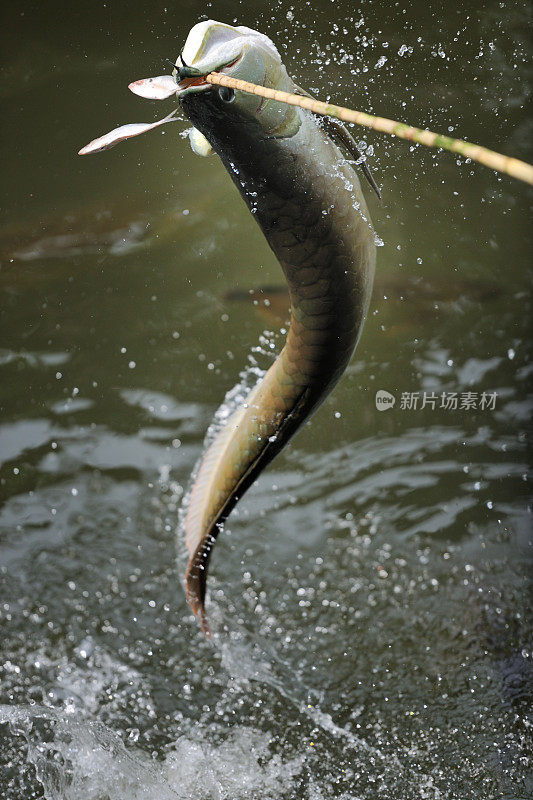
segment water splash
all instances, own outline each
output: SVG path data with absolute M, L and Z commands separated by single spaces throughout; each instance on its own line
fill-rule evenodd
M 12 745 L 21 741 L 25 742 L 27 762 L 33 766 L 47 800 L 126 800 L 251 800 L 259 796 L 268 800 L 279 798 L 284 788 L 302 769 L 303 758 L 284 759 L 269 752 L 269 735 L 244 727 L 238 727 L 217 742 L 214 730 L 203 730 L 199 725 L 192 735 L 179 736 L 167 749 L 167 753 L 160 761 L 155 761 L 137 747 L 126 747 L 121 736 L 97 720 L 81 720 L 76 716 L 37 706 L 0 706 L 0 725 L 7 725 Z

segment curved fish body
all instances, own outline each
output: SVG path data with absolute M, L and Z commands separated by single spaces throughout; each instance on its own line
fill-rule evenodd
M 205 612 L 206 581 L 209 557 L 222 523 L 250 485 L 333 388 L 349 362 L 361 332 L 371 295 L 376 249 L 368 212 L 355 172 L 310 112 L 241 93 L 232 94 L 203 83 L 195 74 L 205 75 L 215 69 L 235 77 L 288 91 L 296 89 L 271 41 L 257 32 L 207 21 L 192 28 L 181 56 L 188 66 L 176 74 L 191 74 L 178 83 L 182 109 L 220 157 L 283 269 L 289 289 L 291 321 L 285 346 L 271 367 L 249 395 L 245 404 L 232 415 L 205 452 L 191 490 L 185 524 L 190 559 L 186 575 L 187 598 L 205 633 L 210 634 Z

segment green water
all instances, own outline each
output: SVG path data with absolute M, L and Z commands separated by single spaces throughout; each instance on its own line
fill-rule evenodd
M 1 79 L 3 171 L 0 240 L 0 631 L 0 786 L 6 798 L 129 800 L 133 798 L 325 798 L 462 800 L 531 797 L 531 623 L 527 590 L 531 559 L 528 436 L 531 412 L 530 321 L 531 191 L 525 185 L 445 154 L 357 130 L 385 199 L 381 207 L 367 191 L 375 228 L 383 240 L 369 318 L 352 364 L 331 397 L 238 505 L 218 543 L 211 566 L 209 612 L 217 637 L 205 641 L 185 602 L 179 508 L 213 414 L 244 369 L 266 368 L 283 341 L 279 323 L 265 305 L 234 296 L 281 283 L 281 271 L 220 163 L 195 156 L 179 133 L 187 123 L 170 126 L 93 157 L 77 158 L 78 148 L 119 124 L 162 118 L 173 105 L 140 100 L 126 90 L 130 80 L 168 71 L 161 61 L 176 56 L 190 28 L 202 15 L 259 29 L 274 38 L 297 81 L 338 102 L 462 137 L 527 160 L 531 126 L 524 111 L 529 92 L 527 14 L 520 3 L 405 3 L 255 2 L 107 4 L 28 3 L 4 3 L 4 68 Z M 478 408 L 440 408 L 442 395 L 469 393 Z M 374 396 L 381 388 L 396 396 L 395 408 L 378 412 Z M 402 394 L 420 393 L 418 409 L 402 408 Z M 480 408 L 482 394 L 495 395 L 495 408 Z

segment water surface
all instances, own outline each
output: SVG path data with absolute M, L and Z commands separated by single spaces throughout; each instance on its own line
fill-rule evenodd
M 178 512 L 210 421 L 228 390 L 267 366 L 282 344 L 283 294 L 256 290 L 281 285 L 281 271 L 220 163 L 193 155 L 177 124 L 88 159 L 75 156 L 81 145 L 119 124 L 163 117 L 172 105 L 141 101 L 125 89 L 130 80 L 162 72 L 161 59 L 174 57 L 200 14 L 257 28 L 274 37 L 298 82 L 335 101 L 461 136 L 527 160 L 527 15 L 520 4 L 490 2 L 465 9 L 461 4 L 310 2 L 242 4 L 231 2 L 164 4 L 79 6 L 21 1 L 5 6 L 6 68 L 1 79 L 4 219 L 0 231 L 1 352 L 0 505 L 1 564 L 0 779 L 5 798 L 207 798 L 510 799 L 530 797 L 531 623 L 526 592 L 531 560 L 528 434 L 531 413 L 530 320 L 531 192 L 522 184 L 451 156 L 357 130 L 384 196 L 382 207 L 367 192 L 376 231 L 383 240 L 370 314 L 354 360 L 332 396 L 239 504 L 217 546 L 211 567 L 209 613 L 218 636 L 206 642 L 185 602 Z M 374 399 L 380 388 L 396 396 L 395 408 L 380 413 Z M 442 394 L 457 393 L 458 408 L 441 408 Z M 418 408 L 401 407 L 418 392 Z

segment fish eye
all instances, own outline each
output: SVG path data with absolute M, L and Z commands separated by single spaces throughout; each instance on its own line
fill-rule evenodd
M 222 101 L 226 103 L 230 103 L 234 101 L 235 97 L 235 93 L 233 89 L 224 86 L 219 88 L 219 96 Z

